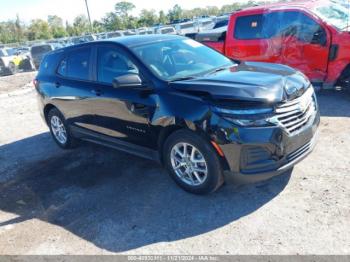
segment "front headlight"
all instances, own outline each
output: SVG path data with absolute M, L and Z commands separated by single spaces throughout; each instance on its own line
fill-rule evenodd
M 268 121 L 267 121 L 273 112 L 273 108 L 260 108 L 238 109 L 230 109 L 222 108 L 214 106 L 212 110 L 226 120 L 231 122 L 237 125 L 245 127 L 260 126 L 268 126 L 272 124 Z

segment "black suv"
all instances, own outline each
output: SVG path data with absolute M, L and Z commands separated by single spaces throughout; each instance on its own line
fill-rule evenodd
M 68 47 L 51 52 L 43 59 L 35 84 L 39 97 L 42 115 L 49 127 L 54 140 L 62 148 L 72 148 L 78 139 L 86 140 L 159 161 L 165 165 L 175 182 L 189 192 L 202 194 L 215 191 L 223 182 L 224 172 L 248 179 L 263 179 L 289 170 L 312 150 L 319 121 L 319 111 L 313 87 L 304 75 L 290 67 L 274 64 L 233 61 L 193 40 L 184 37 L 164 35 L 122 37 L 106 41 L 94 42 Z

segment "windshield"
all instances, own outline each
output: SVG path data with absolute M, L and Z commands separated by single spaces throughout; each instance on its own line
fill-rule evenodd
M 49 45 L 42 45 L 38 46 L 33 46 L 31 49 L 31 53 L 33 54 L 37 54 L 46 53 L 52 51 L 52 47 Z
M 133 52 L 137 55 L 144 64 L 149 67 L 152 72 L 162 79 L 167 81 L 171 81 L 204 74 L 215 70 L 216 69 L 233 65 L 233 62 L 219 53 L 191 39 L 179 39 L 167 41 L 157 42 L 143 46 L 139 46 L 132 48 Z
M 314 9 L 314 10 L 317 15 L 328 23 L 334 26 L 339 30 L 343 30 L 347 28 L 349 24 L 349 10 L 343 6 L 332 2 L 332 4 L 321 6 Z
M 6 50 L 9 57 L 10 56 L 14 56 L 16 52 L 16 50 L 11 48 Z

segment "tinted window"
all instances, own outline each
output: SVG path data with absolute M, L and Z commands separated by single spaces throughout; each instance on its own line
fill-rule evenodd
M 297 40 L 308 43 L 318 43 L 323 44 L 326 40 L 326 33 L 322 27 L 314 20 L 301 12 L 293 11 L 288 12 L 273 12 L 262 15 L 258 15 L 239 17 L 236 22 L 235 31 L 235 38 L 248 40 L 251 39 L 265 39 L 275 37 L 289 37 L 294 36 Z
M 68 60 L 64 59 L 60 62 L 59 68 L 58 66 L 57 72 L 59 75 L 66 76 L 67 70 L 67 61 Z
M 91 49 L 89 48 L 83 48 L 75 50 L 73 52 L 69 53 L 67 57 L 61 61 L 57 70 L 57 73 L 63 76 L 76 79 L 87 80 L 89 79 L 90 57 L 91 53 Z
M 31 53 L 34 54 L 45 53 L 49 52 L 53 50 L 51 46 L 49 45 L 42 45 L 38 46 L 33 46 L 31 49 Z
M 244 16 L 237 18 L 235 25 L 234 35 L 236 39 L 243 39 L 241 40 L 248 39 L 258 39 L 263 37 L 262 34 L 262 29 L 263 25 L 262 24 L 263 20 L 263 16 L 261 15 L 253 15 L 249 16 Z
M 117 49 L 109 47 L 99 47 L 98 50 L 98 54 L 97 77 L 98 81 L 111 84 L 114 78 L 123 75 L 133 73 L 138 75 L 138 69 L 128 57 L 117 50 Z

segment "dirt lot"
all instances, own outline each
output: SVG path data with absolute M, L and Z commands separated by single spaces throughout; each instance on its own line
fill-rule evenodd
M 125 252 L 135 254 L 309 254 L 350 254 L 350 135 L 350 95 L 342 92 L 323 92 L 318 96 L 322 115 L 318 144 L 314 152 L 294 169 L 292 173 L 279 176 L 263 183 L 237 186 L 230 181 L 216 193 L 208 196 L 196 196 L 185 193 L 174 184 L 163 169 L 153 162 L 108 149 L 88 144 L 71 151 L 61 151 L 52 141 L 38 113 L 34 91 L 24 94 L 19 94 L 0 98 L 0 254 L 106 254 L 112 252 Z
M 11 76 L 4 76 L 0 77 L 0 96 L 4 94 L 7 94 L 16 90 L 24 89 L 28 88 L 31 84 L 31 82 L 34 78 L 37 72 L 22 72 L 24 73 L 19 73 L 15 75 Z

